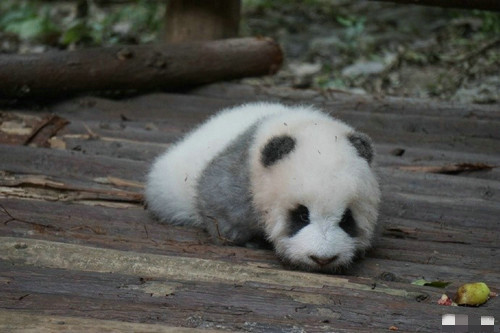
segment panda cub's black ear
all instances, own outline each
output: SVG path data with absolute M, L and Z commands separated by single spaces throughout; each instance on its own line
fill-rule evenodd
M 261 162 L 266 168 L 274 164 L 288 154 L 294 150 L 295 146 L 295 139 L 287 135 L 283 135 L 281 136 L 276 136 L 272 138 L 268 141 L 264 147 L 261 152 Z
M 367 160 L 368 163 L 371 164 L 374 154 L 374 150 L 373 146 L 372 141 L 369 136 L 363 133 L 359 132 L 352 132 L 347 137 L 350 142 L 355 148 L 357 151 L 359 156 Z

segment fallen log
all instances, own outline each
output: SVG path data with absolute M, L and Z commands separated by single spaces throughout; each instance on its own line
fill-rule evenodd
M 242 38 L 211 41 L 180 43 L 169 45 L 155 45 L 125 46 L 85 49 L 70 52 L 66 51 L 24 55 L 0 55 L 0 99 L 43 99 L 55 97 L 62 97 L 82 92 L 131 92 L 164 89 L 176 89 L 218 81 L 253 76 L 273 74 L 280 68 L 283 58 L 281 49 L 273 40 L 266 38 Z

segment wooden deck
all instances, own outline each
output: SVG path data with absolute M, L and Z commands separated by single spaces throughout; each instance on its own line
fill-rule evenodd
M 471 317 L 496 316 L 497 326 L 500 319 L 500 296 L 479 307 L 447 307 L 436 304 L 443 292 L 452 296 L 461 283 L 484 281 L 495 291 L 500 292 L 500 107 L 452 105 L 394 98 L 377 99 L 335 92 L 324 93 L 276 88 L 260 88 L 226 83 L 212 85 L 182 94 L 159 93 L 122 100 L 88 97 L 80 97 L 36 110 L 30 108 L 4 109 L 0 112 L 0 211 L 0 332 L 46 331 L 195 332 L 201 329 L 260 332 L 350 332 L 399 331 L 440 332 L 442 313 L 467 314 Z M 284 268 L 271 251 L 212 245 L 203 231 L 160 224 L 149 217 L 142 203 L 143 179 L 153 158 L 187 130 L 220 108 L 253 100 L 278 100 L 288 103 L 315 104 L 373 136 L 378 153 L 376 163 L 383 193 L 380 221 L 380 234 L 376 247 L 342 276 L 291 271 Z M 423 277 L 428 280 L 445 280 L 453 283 L 444 289 L 412 285 L 412 281 Z

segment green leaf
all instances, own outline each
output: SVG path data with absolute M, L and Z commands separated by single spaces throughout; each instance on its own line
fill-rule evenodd
M 70 26 L 63 34 L 61 37 L 61 43 L 64 45 L 68 45 L 74 43 L 76 43 L 80 41 L 89 35 L 89 29 L 84 22 L 78 21 Z
M 13 22 L 6 26 L 5 31 L 13 33 L 18 34 L 21 39 L 32 39 L 44 33 L 45 26 L 44 23 L 44 19 L 40 17 L 31 18 L 26 20 L 21 21 Z
M 414 285 L 424 286 L 427 282 L 427 281 L 423 279 L 419 279 L 414 281 L 411 283 Z
M 345 27 L 352 27 L 354 24 L 353 19 L 349 17 L 337 16 L 336 19 L 338 23 Z
M 434 281 L 427 281 L 424 279 L 419 279 L 412 282 L 413 285 L 425 286 L 429 286 L 437 288 L 444 288 L 450 284 L 452 283 L 450 282 L 438 280 Z

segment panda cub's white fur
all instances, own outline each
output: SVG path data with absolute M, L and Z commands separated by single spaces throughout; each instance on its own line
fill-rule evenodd
M 371 167 L 373 151 L 370 139 L 347 125 L 312 107 L 290 107 L 279 104 L 255 103 L 224 110 L 211 118 L 157 158 L 148 176 L 145 196 L 149 208 L 160 220 L 170 223 L 205 227 L 216 242 L 229 242 L 241 245 L 261 235 L 271 242 L 281 259 L 297 268 L 317 270 L 332 270 L 349 264 L 358 252 L 370 247 L 377 219 L 380 196 L 379 186 Z

